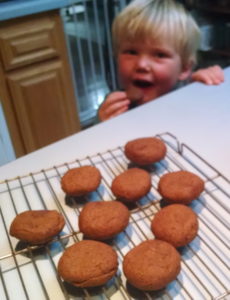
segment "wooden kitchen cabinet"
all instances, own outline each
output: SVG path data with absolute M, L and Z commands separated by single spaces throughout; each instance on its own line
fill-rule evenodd
M 33 151 L 77 132 L 80 130 L 80 125 L 70 67 L 68 62 L 68 58 L 62 24 L 58 11 L 44 13 L 6 21 L 0 23 L 0 77 L 1 81 L 0 90 L 0 98 L 2 102 L 14 149 L 17 157 Z

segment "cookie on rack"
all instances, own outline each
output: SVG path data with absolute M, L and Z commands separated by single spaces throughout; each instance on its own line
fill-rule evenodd
M 191 172 L 182 170 L 183 171 L 177 171 L 165 174 L 160 178 L 158 186 L 158 190 L 162 197 L 169 203 L 176 203 L 187 204 L 191 203 L 191 201 L 195 199 L 201 194 L 204 189 L 204 181 L 197 175 Z
M 96 202 L 90 202 L 85 205 L 82 210 L 79 216 L 79 229 L 86 237 L 97 240 L 104 240 L 109 239 L 113 237 L 124 230 L 128 226 L 130 214 L 128 209 L 125 205 L 120 202 L 116 201 L 98 201 Z
M 144 137 L 142 138 L 138 138 L 127 142 L 124 148 L 124 152 L 127 158 L 132 162 L 138 165 L 142 166 L 151 164 L 157 162 L 161 160 L 165 157 L 167 150 L 165 143 L 160 139 L 155 137 Z
M 74 196 L 83 196 L 96 190 L 99 186 L 101 182 L 102 177 L 100 172 L 99 169 L 94 166 L 88 165 L 87 165 L 79 167 L 73 168 L 69 170 L 65 173 L 61 179 L 61 186 L 63 190 L 67 195 Z
M 118 266 L 118 258 L 116 253 L 114 249 L 110 246 L 104 243 L 99 241 L 88 240 L 84 240 L 74 244 L 65 250 L 58 263 L 58 273 L 65 281 L 82 288 L 87 287 L 94 287 L 99 286 L 104 284 L 108 281 L 116 274 Z
M 163 240 L 171 244 L 176 248 L 184 246 L 191 242 L 196 236 L 198 231 L 198 219 L 196 214 L 190 207 L 180 204 L 173 204 L 165 207 L 158 211 L 154 217 L 151 223 L 151 229 L 154 234 L 156 239 Z
M 148 240 L 143 242 L 129 251 L 125 256 L 123 262 L 123 270 L 126 277 L 129 283 L 135 287 L 141 290 L 149 291 L 153 291 L 158 290 L 163 288 L 172 281 L 175 280 L 180 271 L 181 267 L 181 259 L 179 254 L 175 248 L 170 244 L 164 241 L 158 240 Z
M 25 211 L 17 215 L 12 222 L 10 228 L 10 235 L 20 240 L 28 243 L 33 245 L 44 244 L 52 240 L 54 236 L 58 235 L 62 230 L 65 224 L 65 221 L 63 217 L 58 211 L 54 210 L 28 210 L 30 211 Z
M 151 178 L 150 174 L 146 171 L 142 169 L 138 168 L 132 168 L 125 171 L 116 177 L 114 179 L 112 182 L 111 189 L 113 193 L 119 200 L 127 202 L 134 202 L 147 195 L 151 188 Z

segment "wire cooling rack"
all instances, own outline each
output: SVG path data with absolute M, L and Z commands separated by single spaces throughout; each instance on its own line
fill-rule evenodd
M 57 264 L 65 248 L 84 238 L 78 227 L 78 216 L 84 204 L 89 201 L 110 201 L 115 199 L 110 189 L 113 178 L 128 168 L 130 164 L 126 158 L 121 147 L 71 162 L 12 179 L 6 180 L 0 183 L 0 231 L 1 235 L 0 250 L 0 299 L 21 299 L 50 299 L 54 300 L 65 299 L 203 299 L 230 299 L 230 275 L 229 266 L 230 258 L 229 239 L 230 181 L 209 164 L 189 147 L 179 142 L 176 137 L 169 133 L 156 135 L 167 144 L 167 155 L 165 159 L 148 168 L 152 178 L 152 187 L 148 195 L 140 200 L 132 207 L 130 221 L 128 227 L 108 243 L 117 251 L 119 259 L 119 268 L 115 277 L 102 287 L 87 289 L 80 289 L 62 281 L 57 272 Z M 178 277 L 163 290 L 156 292 L 142 292 L 130 286 L 127 282 L 122 271 L 122 263 L 124 255 L 136 245 L 145 240 L 154 238 L 149 226 L 155 214 L 161 207 L 162 200 L 157 191 L 158 179 L 165 173 L 182 169 L 190 171 L 200 176 L 205 182 L 205 190 L 198 199 L 194 200 L 190 207 L 198 214 L 199 222 L 199 229 L 198 236 L 188 245 L 179 250 L 182 258 L 182 269 Z M 41 246 L 28 246 L 9 235 L 9 227 L 14 217 L 20 212 L 32 209 L 55 209 L 62 213 L 66 222 L 63 232 L 49 244 Z M 99 189 L 86 197 L 79 199 L 72 197 L 66 197 L 60 186 L 60 179 L 69 168 L 91 164 L 100 169 L 103 178 Z

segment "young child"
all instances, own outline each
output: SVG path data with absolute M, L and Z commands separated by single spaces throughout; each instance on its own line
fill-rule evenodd
M 190 14 L 186 11 L 182 5 L 174 0 L 134 0 L 116 17 L 113 23 L 112 30 L 114 52 L 116 57 L 119 83 L 123 91 L 116 91 L 109 94 L 98 110 L 98 117 L 101 122 L 123 113 L 133 106 L 137 106 L 157 98 L 167 93 L 176 87 L 179 82 L 184 81 L 188 82 L 199 81 L 210 85 L 215 84 L 219 84 L 224 81 L 224 77 L 222 69 L 218 66 L 214 66 L 206 69 L 201 69 L 193 73 L 192 70 L 196 62 L 196 54 L 200 40 L 200 31 L 196 23 Z

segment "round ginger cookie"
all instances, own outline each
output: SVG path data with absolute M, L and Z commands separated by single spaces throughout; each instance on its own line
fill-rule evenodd
M 142 166 L 150 164 L 157 162 L 161 160 L 165 157 L 167 150 L 165 143 L 160 139 L 159 138 L 151 137 L 146 137 L 142 138 L 138 138 L 127 142 L 124 148 L 124 152 L 127 158 L 132 162 L 138 165 Z
M 180 271 L 181 267 L 181 261 L 180 256 L 176 249 L 170 244 L 164 241 L 158 240 L 149 240 L 143 242 L 128 252 L 125 256 L 123 262 L 123 270 L 126 277 L 129 282 L 135 287 L 141 290 L 150 291 L 158 290 L 163 288 L 172 281 L 175 280 Z
M 171 244 L 175 247 L 181 247 L 186 245 L 192 241 L 196 237 L 198 230 L 198 220 L 197 216 L 190 207 L 180 204 L 173 204 L 163 208 L 157 212 L 153 219 L 151 224 L 151 228 L 156 238 L 156 239 L 163 240 Z
M 58 212 L 54 210 L 28 210 L 30 211 L 25 211 L 17 215 L 12 222 L 10 228 L 10 235 L 15 237 L 20 240 L 34 245 L 47 243 L 47 242 L 51 241 L 53 237 L 60 233 L 64 226 L 65 225 L 65 221 L 62 215 Z
M 87 195 L 87 194 L 96 190 L 100 184 L 101 180 L 101 174 L 99 170 L 95 167 L 90 165 L 85 165 L 87 166 L 84 166 L 73 168 L 69 170 L 65 173 L 61 179 L 61 186 L 63 190 L 67 195 L 74 196 L 80 196 Z
M 130 214 L 128 208 L 123 204 L 117 201 L 98 201 L 96 202 L 90 202 L 85 205 L 82 210 L 79 216 L 79 228 L 81 232 L 89 238 L 100 240 L 104 240 L 109 239 L 113 237 L 124 230 L 128 226 L 129 218 Z
M 128 202 L 133 202 L 138 200 L 144 196 L 150 191 L 151 187 L 151 178 L 150 174 L 146 171 L 142 169 L 138 168 L 132 168 L 125 171 L 116 177 L 115 178 L 112 183 L 111 188 L 112 191 L 114 195 L 118 197 L 120 200 Z
M 197 175 L 191 172 L 187 171 L 178 171 L 165 174 L 161 177 L 158 186 L 158 190 L 162 197 L 169 203 L 175 203 L 188 204 L 199 196 L 204 189 L 204 181 Z
M 110 246 L 104 243 L 98 241 L 88 240 L 83 240 L 71 246 L 65 250 L 58 263 L 58 273 L 65 281 L 82 288 L 87 287 L 94 287 L 99 286 L 105 284 L 109 280 L 116 274 L 118 266 L 118 258 L 116 253 L 114 249 Z

